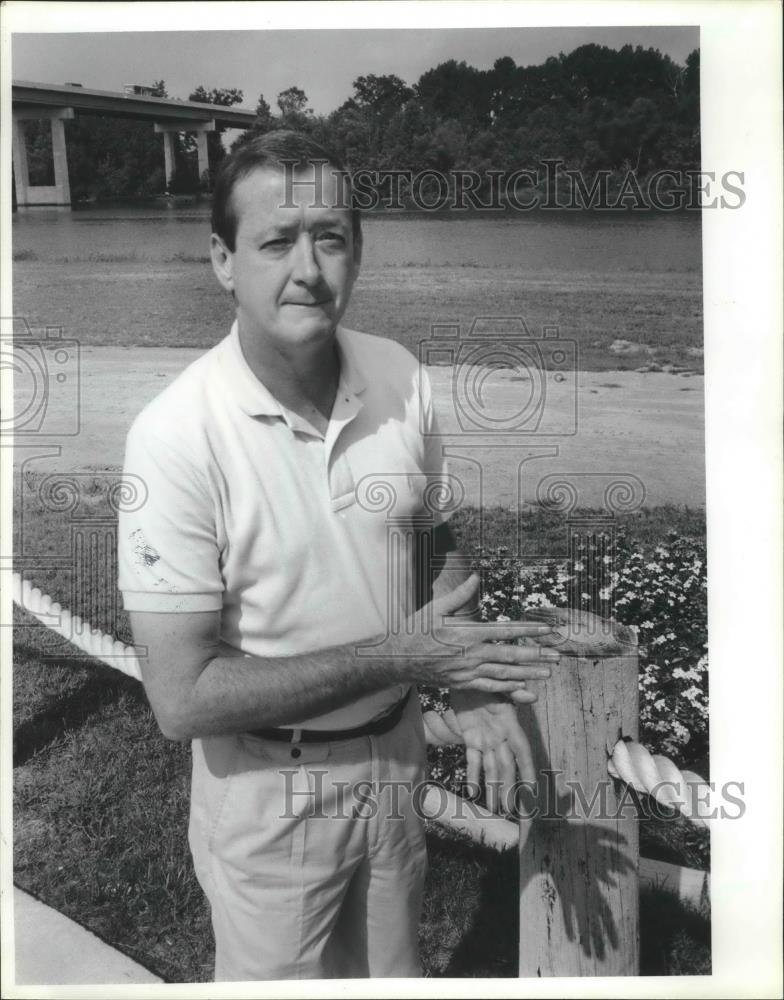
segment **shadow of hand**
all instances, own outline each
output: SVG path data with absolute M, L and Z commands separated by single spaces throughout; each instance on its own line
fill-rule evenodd
M 616 874 L 626 874 L 634 870 L 634 864 L 623 850 L 626 839 L 597 824 L 564 821 L 560 834 L 567 857 L 578 858 L 576 871 L 552 873 L 552 880 L 560 902 L 565 932 L 570 941 L 578 940 L 582 951 L 588 957 L 605 958 L 607 941 L 613 950 L 619 947 L 618 928 L 607 898 L 607 889 L 616 889 L 619 884 Z M 585 858 L 578 857 L 584 849 Z
M 538 883 L 545 908 L 548 940 L 558 938 L 556 904 L 560 910 L 563 933 L 568 941 L 577 942 L 584 956 L 604 961 L 608 948 L 615 950 L 620 946 L 619 931 L 614 913 L 619 905 L 620 877 L 635 872 L 636 866 L 627 839 L 612 825 L 574 817 L 571 795 L 558 794 L 554 809 L 531 820 L 521 854 L 521 893 L 532 882 Z

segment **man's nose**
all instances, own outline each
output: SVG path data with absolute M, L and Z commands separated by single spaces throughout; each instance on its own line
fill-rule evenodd
M 315 254 L 314 246 L 311 236 L 306 233 L 302 233 L 295 243 L 294 252 L 293 279 L 306 284 L 314 284 L 321 278 L 321 272 Z

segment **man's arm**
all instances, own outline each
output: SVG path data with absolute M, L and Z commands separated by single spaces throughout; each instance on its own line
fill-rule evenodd
M 442 619 L 474 600 L 478 581 L 475 576 L 432 603 L 432 634 L 407 629 L 390 656 L 357 655 L 360 642 L 289 657 L 228 657 L 220 654 L 219 632 L 220 612 L 176 613 L 130 612 L 135 643 L 148 649 L 147 657 L 141 657 L 143 678 L 148 697 L 162 731 L 168 738 L 183 739 L 290 724 L 295 719 L 324 713 L 368 693 L 399 683 L 420 683 L 512 694 L 529 680 L 550 673 L 545 664 L 556 656 L 550 650 L 509 645 L 491 645 L 493 641 L 540 635 L 551 631 L 547 625 L 441 625 Z M 456 645 L 454 656 L 444 656 L 444 642 Z M 368 644 L 382 637 L 368 637 Z
M 352 646 L 330 648 L 312 654 L 289 657 L 263 658 L 221 655 L 219 636 L 221 612 L 177 613 L 130 612 L 134 641 L 149 652 L 141 661 L 145 689 L 163 734 L 174 740 L 277 726 L 305 717 L 329 711 L 351 699 L 394 684 L 397 678 L 379 658 L 368 658 L 361 671 L 355 669 Z

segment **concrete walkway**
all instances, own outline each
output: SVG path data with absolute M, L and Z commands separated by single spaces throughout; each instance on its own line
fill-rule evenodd
M 14 886 L 15 985 L 132 984 L 156 984 L 164 981 L 129 958 L 103 942 L 89 931 Z
M 523 503 L 536 503 L 539 482 L 555 473 L 576 484 L 580 507 L 602 507 L 608 483 L 629 473 L 644 484 L 645 505 L 680 504 L 703 506 L 705 502 L 704 376 L 621 371 L 580 373 L 561 382 L 546 379 L 539 385 L 509 369 L 486 373 L 480 369 L 455 372 L 452 366 L 429 368 L 435 407 L 447 445 L 467 459 L 452 458 L 452 470 L 464 487 L 467 503 L 510 507 L 518 503 L 518 464 L 528 450 L 547 449 L 523 467 L 520 485 Z M 84 347 L 80 353 L 79 378 L 70 392 L 51 391 L 36 411 L 36 382 L 17 376 L 14 381 L 17 413 L 33 413 L 15 444 L 14 462 L 29 461 L 28 470 L 42 472 L 121 468 L 127 431 L 136 414 L 191 362 L 204 353 L 201 349 Z M 519 413 L 534 414 L 536 399 L 542 403 L 540 424 L 526 423 L 526 434 L 500 432 L 494 423 Z M 470 417 L 467 432 L 458 415 Z M 475 434 L 483 430 L 482 444 L 477 447 Z

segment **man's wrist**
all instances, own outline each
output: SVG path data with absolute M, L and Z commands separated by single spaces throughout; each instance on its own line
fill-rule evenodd
M 413 660 L 413 651 L 407 648 L 406 639 L 399 637 L 392 641 L 389 635 L 379 634 L 366 641 L 354 644 L 351 653 L 356 669 L 366 677 L 373 690 L 379 689 L 396 684 L 408 684 L 416 682 L 415 667 Z
M 422 661 L 413 648 L 401 645 L 398 652 L 392 655 L 390 662 L 390 674 L 396 683 L 403 684 L 414 684 L 420 682 Z

